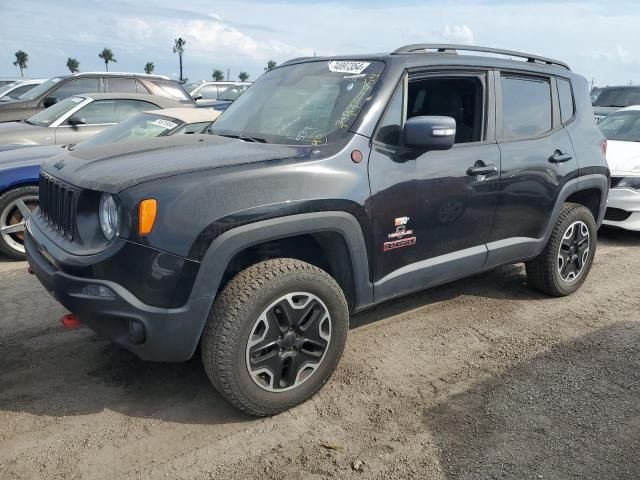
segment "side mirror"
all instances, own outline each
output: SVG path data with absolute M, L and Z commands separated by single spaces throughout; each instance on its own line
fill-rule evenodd
M 71 126 L 76 127 L 80 125 L 84 125 L 87 123 L 86 122 L 85 118 L 73 116 L 72 117 L 68 119 L 67 124 Z
M 199 100 L 203 98 L 203 95 L 201 94 L 197 94 L 192 97 L 195 101 Z
M 48 96 L 49 97 L 45 97 L 42 104 L 44 108 L 48 108 L 53 105 L 59 102 L 59 98 L 58 97 Z
M 404 143 L 408 146 L 428 150 L 446 150 L 451 148 L 454 144 L 456 132 L 456 121 L 452 117 L 444 116 L 418 116 L 409 119 L 404 123 L 403 135 Z

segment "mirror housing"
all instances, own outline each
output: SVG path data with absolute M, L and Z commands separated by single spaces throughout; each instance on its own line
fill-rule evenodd
M 454 118 L 446 116 L 418 116 L 410 118 L 405 122 L 403 130 L 403 138 L 405 145 L 426 150 L 445 150 L 450 149 L 454 145 L 456 132 L 456 122 Z
M 86 122 L 85 118 L 73 116 L 67 120 L 67 124 L 71 126 L 76 127 L 80 125 L 84 125 L 87 123 Z
M 194 101 L 201 100 L 203 97 L 203 95 L 201 94 L 197 94 L 192 97 Z
M 44 108 L 48 108 L 53 105 L 59 102 L 59 98 L 57 97 L 52 96 L 48 96 L 43 99 L 43 100 L 42 104 Z

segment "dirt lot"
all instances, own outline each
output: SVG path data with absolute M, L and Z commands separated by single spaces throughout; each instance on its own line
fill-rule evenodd
M 209 385 L 198 359 L 179 365 L 144 363 L 85 329 L 64 332 L 58 322 L 63 311 L 25 271 L 24 263 L 0 262 L 0 478 L 97 478 L 296 479 L 300 478 L 469 479 L 640 479 L 640 235 L 604 230 L 594 269 L 581 291 L 567 299 L 548 299 L 528 289 L 522 267 L 509 267 L 395 301 L 356 316 L 341 366 L 329 384 L 311 401 L 278 417 L 257 420 L 234 411 Z

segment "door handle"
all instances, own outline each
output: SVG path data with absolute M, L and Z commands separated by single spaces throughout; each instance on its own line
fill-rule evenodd
M 571 154 L 564 153 L 563 154 L 561 150 L 556 150 L 553 155 L 551 155 L 548 159 L 549 162 L 554 163 L 562 163 L 570 160 L 573 158 Z
M 486 164 L 480 160 L 475 163 L 473 167 L 469 167 L 466 172 L 468 176 L 473 176 L 490 175 L 498 172 L 498 167 L 494 164 Z

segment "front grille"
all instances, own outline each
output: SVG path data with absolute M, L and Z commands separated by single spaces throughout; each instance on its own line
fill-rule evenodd
M 610 182 L 611 188 L 615 188 L 622 180 L 625 177 L 611 177 Z
M 604 219 L 612 221 L 625 221 L 630 217 L 631 213 L 621 209 L 611 207 L 606 209 L 605 215 Z
M 41 214 L 49 226 L 59 232 L 64 236 L 72 240 L 74 235 L 75 213 L 74 190 L 68 185 L 42 172 L 39 179 L 39 208 Z

